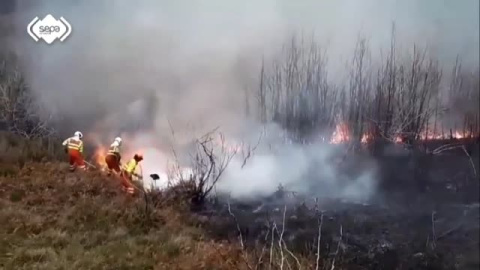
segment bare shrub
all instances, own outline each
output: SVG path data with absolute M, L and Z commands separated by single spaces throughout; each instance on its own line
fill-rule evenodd
M 217 183 L 221 178 L 233 157 L 237 154 L 238 149 L 235 147 L 228 146 L 222 133 L 217 133 L 215 129 L 195 141 L 195 149 L 191 156 L 191 174 L 186 177 L 177 161 L 175 165 L 171 171 L 171 175 L 175 178 L 180 179 L 179 184 L 172 187 L 172 191 L 174 191 L 182 197 L 188 196 L 193 205 L 201 206 L 212 191 Z
M 471 137 L 478 136 L 480 132 L 480 108 L 478 105 L 478 101 L 480 97 L 480 79 L 479 70 L 467 71 L 462 68 L 461 60 L 457 57 L 455 64 L 452 70 L 450 83 L 448 88 L 446 104 L 445 105 L 448 109 L 443 122 L 447 124 L 449 129 L 454 129 L 454 131 L 459 132 L 462 137 Z M 449 137 L 453 137 L 452 133 Z
M 9 133 L 2 133 L 0 140 L 4 142 L 1 147 L 3 155 L 2 159 L 8 159 L 9 161 L 22 163 L 26 160 L 32 160 L 39 161 L 45 158 L 55 158 L 59 157 L 59 141 L 56 137 L 56 133 L 51 124 L 52 116 L 44 118 L 40 116 L 44 109 L 40 106 L 31 90 L 26 82 L 25 78 L 17 62 L 15 55 L 11 54 L 4 54 L 0 56 L 0 131 L 5 131 Z
M 442 73 L 437 60 L 433 58 L 427 58 L 427 49 L 420 49 L 414 43 L 413 50 L 404 61 L 401 61 L 396 46 L 395 33 L 395 29 L 392 27 L 392 34 L 391 45 L 386 58 L 382 62 L 379 68 L 375 87 L 374 98 L 374 104 L 370 113 L 370 117 L 377 125 L 377 134 L 390 141 L 395 141 L 398 136 L 408 139 L 409 142 L 420 139 L 421 132 L 428 128 L 429 119 L 439 111 L 437 99 L 439 92 Z
M 332 134 L 335 127 L 340 125 L 345 127 L 347 140 L 355 147 L 367 140 L 377 146 L 401 141 L 412 144 L 416 141 L 436 137 L 444 128 L 445 116 L 453 111 L 461 123 L 453 127 L 453 132 L 461 131 L 463 137 L 480 133 L 480 112 L 477 104 L 480 88 L 480 78 L 477 73 L 463 71 L 460 62 L 456 62 L 447 96 L 442 96 L 443 72 L 437 58 L 428 51 L 427 47 L 421 48 L 414 43 L 410 50 L 399 50 L 397 46 L 395 24 L 393 24 L 390 46 L 387 50 L 380 53 L 380 61 L 375 65 L 371 60 L 371 53 L 366 39 L 360 36 L 357 41 L 351 60 L 347 68 L 349 74 L 345 84 L 341 82 L 336 84 L 329 81 L 327 68 L 328 58 L 327 51 L 318 44 L 313 38 L 309 41 L 303 38 L 292 37 L 273 61 L 267 64 L 263 59 L 259 77 L 259 85 L 257 95 L 258 117 L 262 123 L 273 122 L 280 124 L 294 141 L 305 142 L 323 132 L 328 132 L 328 136 Z M 445 103 L 444 97 L 451 101 Z M 461 104 L 467 104 L 464 109 Z
M 301 141 L 307 139 L 318 131 L 328 129 L 332 130 L 335 124 L 335 116 L 337 108 L 337 90 L 327 83 L 327 52 L 313 38 L 307 43 L 303 38 L 299 41 L 297 37 L 292 37 L 291 41 L 285 46 L 275 62 L 267 68 L 263 62 L 260 74 L 260 84 L 258 93 L 259 117 L 262 122 L 271 121 L 278 123 L 289 132 L 292 138 L 297 141 Z
M 349 85 L 342 94 L 341 103 L 341 121 L 349 126 L 349 138 L 355 150 L 359 145 L 365 132 L 365 127 L 368 105 L 370 103 L 371 73 L 370 54 L 367 41 L 365 38 L 359 37 L 356 44 L 351 64 L 349 80 Z
M 22 136 L 28 139 L 45 138 L 54 135 L 54 130 L 49 126 L 51 117 L 43 118 L 38 115 L 42 110 L 41 106 L 36 102 L 35 98 L 28 85 L 14 58 L 10 57 L 0 62 L 0 127 L 6 130 Z

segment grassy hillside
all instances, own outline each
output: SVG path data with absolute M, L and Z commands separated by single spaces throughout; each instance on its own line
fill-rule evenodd
M 205 211 L 192 211 L 188 203 L 192 196 L 185 196 L 184 186 L 163 193 L 153 194 L 145 200 L 144 196 L 131 197 L 121 191 L 119 180 L 103 176 L 99 171 L 68 173 L 68 163 L 57 161 L 67 159 L 59 143 L 20 139 L 13 135 L 0 132 L 0 269 L 283 269 L 304 269 L 314 269 L 318 258 L 320 269 L 349 269 L 453 269 L 455 263 L 462 269 L 478 269 L 478 208 L 469 204 L 478 201 L 478 185 L 468 177 L 473 169 L 464 154 L 439 156 L 427 167 L 420 164 L 421 168 L 431 171 L 428 193 L 417 193 L 408 186 L 415 186 L 408 168 L 409 160 L 384 158 L 381 168 L 391 173 L 383 177 L 399 183 L 387 193 L 393 197 L 395 192 L 408 195 L 408 200 L 394 199 L 382 203 L 382 207 L 346 205 L 333 201 L 331 210 L 326 202 L 321 204 L 325 223 L 321 229 L 321 255 L 317 258 L 317 253 L 318 215 L 316 207 L 308 208 L 301 197 L 290 202 L 288 215 L 278 209 L 286 208 L 287 199 L 268 199 L 254 203 L 232 203 L 232 209 L 224 203 L 215 204 Z M 434 209 L 439 217 L 435 224 L 438 243 L 427 245 L 432 231 L 432 213 Z M 458 188 L 454 193 L 445 188 L 446 179 L 457 184 Z M 478 144 L 472 153 L 474 163 L 478 164 Z M 238 236 L 239 230 L 243 234 L 241 243 Z M 287 224 L 285 234 L 281 224 Z M 345 235 L 339 237 L 339 227 Z
M 151 209 L 151 213 L 146 215 L 143 197 L 131 198 L 122 193 L 118 183 L 112 179 L 106 179 L 96 172 L 78 173 L 68 173 L 66 164 L 52 163 L 25 163 L 22 169 L 15 165 L 8 165 L 3 164 L 0 170 L 0 269 L 244 269 L 246 265 L 240 257 L 243 253 L 234 245 L 211 241 L 205 238 L 201 225 L 188 216 L 180 204 L 176 203 L 159 205 Z

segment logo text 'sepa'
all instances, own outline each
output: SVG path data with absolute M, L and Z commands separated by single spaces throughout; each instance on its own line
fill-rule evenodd
M 53 17 L 53 16 L 49 14 L 41 20 L 37 17 L 36 17 L 28 24 L 27 31 L 30 36 L 37 42 L 42 39 L 48 44 L 53 43 L 57 38 L 62 42 L 71 34 L 72 28 L 70 24 L 62 17 L 58 20 Z

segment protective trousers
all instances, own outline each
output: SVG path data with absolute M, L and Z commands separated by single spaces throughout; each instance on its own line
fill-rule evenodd
M 83 158 L 82 154 L 78 150 L 74 149 L 69 149 L 68 152 L 69 156 L 69 160 L 70 168 L 69 166 L 70 171 L 75 171 L 76 167 L 80 168 L 78 169 L 86 170 L 86 167 Z
M 114 170 L 116 173 L 120 173 L 121 169 L 120 168 L 120 161 L 118 155 L 108 154 L 105 159 L 105 161 L 107 165 L 108 175 L 110 175 Z
M 134 187 L 132 183 L 132 175 L 125 171 L 122 171 L 122 175 L 121 173 L 122 179 L 122 189 L 129 194 L 134 194 Z

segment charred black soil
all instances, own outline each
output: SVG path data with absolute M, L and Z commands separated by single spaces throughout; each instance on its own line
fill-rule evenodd
M 280 190 L 268 197 L 256 200 L 242 201 L 224 198 L 219 198 L 206 209 L 199 212 L 209 225 L 211 235 L 219 239 L 227 238 L 237 242 L 241 238 L 247 248 L 260 245 L 265 247 L 268 261 L 268 250 L 281 240 L 290 251 L 315 260 L 318 252 L 321 259 L 330 263 L 329 268 L 335 260 L 337 264 L 348 265 L 348 269 L 479 269 L 479 209 L 478 144 L 469 145 L 470 157 L 463 151 L 451 151 L 445 154 L 424 156 L 419 158 L 411 155 L 383 157 L 378 159 L 382 173 L 382 177 L 377 195 L 369 200 L 361 202 L 346 201 L 336 198 L 317 198 L 313 195 L 303 196 L 292 191 Z

